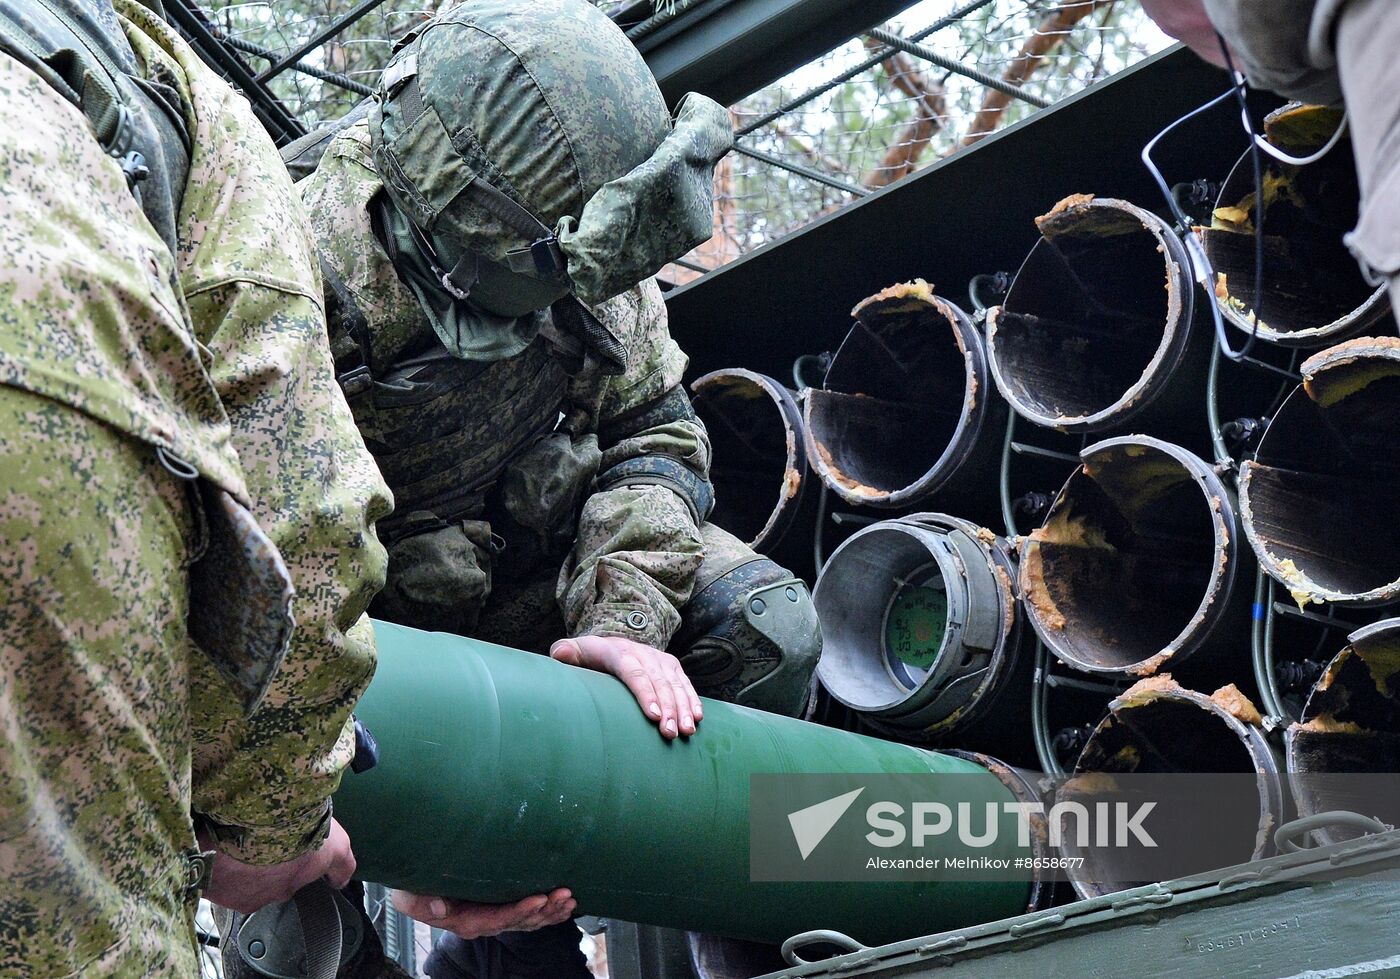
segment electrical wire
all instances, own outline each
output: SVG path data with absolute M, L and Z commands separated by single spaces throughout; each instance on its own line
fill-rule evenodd
M 1233 82 L 1232 87 L 1241 111 L 1241 118 L 1250 137 L 1249 146 L 1255 190 L 1255 253 L 1253 319 L 1250 339 L 1235 359 L 1244 359 L 1252 348 L 1257 336 L 1262 310 L 1264 247 L 1264 225 L 1266 206 L 1264 190 L 1262 157 L 1258 145 L 1260 139 L 1253 126 L 1248 107 L 1244 75 L 1236 70 L 1229 48 L 1222 36 L 1217 33 L 1217 40 Z
M 1281 162 L 1297 166 L 1303 166 L 1318 162 L 1330 152 L 1341 140 L 1348 128 L 1348 119 L 1344 114 L 1336 130 L 1321 148 L 1308 156 L 1296 157 L 1284 152 L 1254 131 L 1247 114 L 1242 113 L 1242 121 L 1249 136 L 1258 148 Z
M 825 566 L 825 558 L 823 544 L 827 506 L 827 495 L 828 491 L 826 483 L 822 481 L 817 509 L 813 543 L 813 558 L 816 575 L 820 576 Z
M 1207 294 L 1218 343 L 1223 355 L 1233 361 L 1239 361 L 1247 354 L 1253 341 L 1253 335 L 1242 351 L 1235 351 L 1230 345 L 1213 287 L 1213 270 L 1198 236 L 1191 231 L 1192 223 L 1177 201 L 1164 177 L 1152 158 L 1152 152 L 1160 141 L 1183 124 L 1223 103 L 1235 93 L 1233 87 L 1171 123 L 1152 138 L 1143 148 L 1140 158 L 1163 195 L 1174 218 L 1182 228 L 1182 240 L 1190 261 L 1193 278 Z M 1258 317 L 1256 313 L 1255 330 L 1257 334 Z
M 1161 140 L 1185 123 L 1207 112 L 1233 97 L 1238 100 L 1248 119 L 1242 78 L 1231 69 L 1233 81 L 1229 89 L 1171 123 L 1147 142 L 1140 155 L 1141 160 L 1161 192 L 1173 216 L 1182 229 L 1182 239 L 1190 260 L 1194 279 L 1206 292 L 1219 347 L 1223 355 L 1235 363 L 1244 360 L 1252 350 L 1258 336 L 1259 308 L 1262 302 L 1263 240 L 1263 217 L 1264 205 L 1262 165 L 1258 149 L 1250 142 L 1256 192 L 1255 215 L 1255 298 L 1252 327 L 1249 338 L 1243 347 L 1237 350 L 1230 344 L 1214 286 L 1214 271 L 1199 237 L 1191 231 L 1192 222 L 1180 205 L 1160 170 L 1152 159 L 1152 152 Z

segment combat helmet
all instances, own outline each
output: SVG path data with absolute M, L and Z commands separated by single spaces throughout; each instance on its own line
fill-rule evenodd
M 597 304 L 640 282 L 711 235 L 713 167 L 733 143 L 727 111 L 695 92 L 681 100 L 674 121 L 646 64 L 619 28 L 586 0 L 466 0 L 408 37 L 385 68 L 369 121 L 374 162 L 403 227 L 397 239 L 417 247 L 403 259 L 424 261 L 445 292 L 507 318 L 552 306 L 554 322 L 605 363 L 622 357 L 617 343 L 581 304 Z

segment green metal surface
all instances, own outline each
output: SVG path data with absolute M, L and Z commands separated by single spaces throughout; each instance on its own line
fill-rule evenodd
M 752 883 L 749 879 L 749 776 L 754 773 L 975 773 L 985 771 L 969 761 L 708 700 L 699 732 L 691 738 L 665 743 L 617 679 L 526 653 L 442 633 L 429 633 L 376 622 L 380 667 L 356 714 L 378 739 L 382 760 L 369 772 L 346 776 L 335 798 L 335 813 L 352 837 L 362 878 L 396 887 L 483 901 L 508 901 L 563 885 L 574 889 L 581 913 L 773 942 L 812 928 L 836 928 L 872 944 L 1004 917 L 1025 911 L 1031 892 L 1029 882 Z M 974 803 L 1015 801 L 997 778 L 987 772 Z M 955 839 L 942 848 L 928 846 L 928 856 L 962 855 Z
M 650 66 L 669 104 L 673 104 L 687 91 L 696 90 L 728 105 L 777 80 L 866 29 L 882 23 L 914 4 L 913 0 L 751 0 L 706 0 L 688 5 L 677 4 L 677 16 L 658 19 L 659 28 L 643 33 L 631 28 L 628 33 Z
M 1189 878 L 1115 893 L 999 922 L 860 951 L 767 975 L 765 979 L 829 976 L 934 977 L 1033 979 L 1057 975 L 1157 977 L 1331 977 L 1400 974 L 1400 943 L 1394 923 L 1400 919 L 1400 830 L 1351 842 L 1272 858 L 1213 874 L 1214 882 Z

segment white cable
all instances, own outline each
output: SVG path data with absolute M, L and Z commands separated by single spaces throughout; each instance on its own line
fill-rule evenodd
M 1344 116 L 1337 129 L 1325 144 L 1317 151 L 1307 156 L 1301 157 L 1296 157 L 1286 154 L 1257 134 L 1252 134 L 1254 140 L 1259 147 L 1271 156 L 1282 162 L 1300 166 L 1317 162 L 1335 147 L 1348 128 L 1348 119 Z
M 1275 159 L 1287 164 L 1302 166 L 1317 162 L 1325 156 L 1338 144 L 1348 128 L 1348 121 L 1345 113 L 1336 130 L 1323 146 L 1313 153 L 1302 157 L 1294 157 L 1282 151 L 1261 136 L 1254 132 L 1247 111 L 1241 109 L 1241 121 L 1246 133 L 1259 148 Z M 1236 85 L 1243 86 L 1247 81 L 1240 72 L 1235 72 Z

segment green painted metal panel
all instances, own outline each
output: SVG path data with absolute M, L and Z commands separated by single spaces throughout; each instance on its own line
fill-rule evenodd
M 381 762 L 367 773 L 346 776 L 335 798 L 335 813 L 351 835 L 363 878 L 401 888 L 484 901 L 507 901 L 562 885 L 574 889 L 581 913 L 773 942 L 810 928 L 835 926 L 871 944 L 1006 917 L 1026 909 L 1031 887 L 1023 882 L 752 883 L 749 879 L 748 777 L 754 773 L 850 772 L 985 773 L 971 802 L 1012 802 L 1013 797 L 997 778 L 969 761 L 708 700 L 699 732 L 689 739 L 665 743 L 622 685 L 612 677 L 479 641 L 376 623 L 380 668 L 356 713 L 380 743 Z M 954 840 L 933 856 L 966 855 Z M 955 779 L 964 795 L 973 780 Z
M 1211 875 L 1215 880 L 1187 879 L 1141 887 L 999 922 L 861 951 L 768 975 L 763 979 L 795 979 L 820 976 L 940 977 L 952 974 L 962 979 L 1042 979 L 1047 976 L 1219 977 L 1334 977 L 1364 975 L 1400 975 L 1400 830 L 1349 842 L 1259 861 Z
M 881 25 L 917 0 L 730 0 L 708 0 L 685 9 L 661 28 L 635 42 L 652 70 L 669 104 L 675 104 L 687 91 L 697 90 L 728 105 L 785 76 L 863 31 Z

